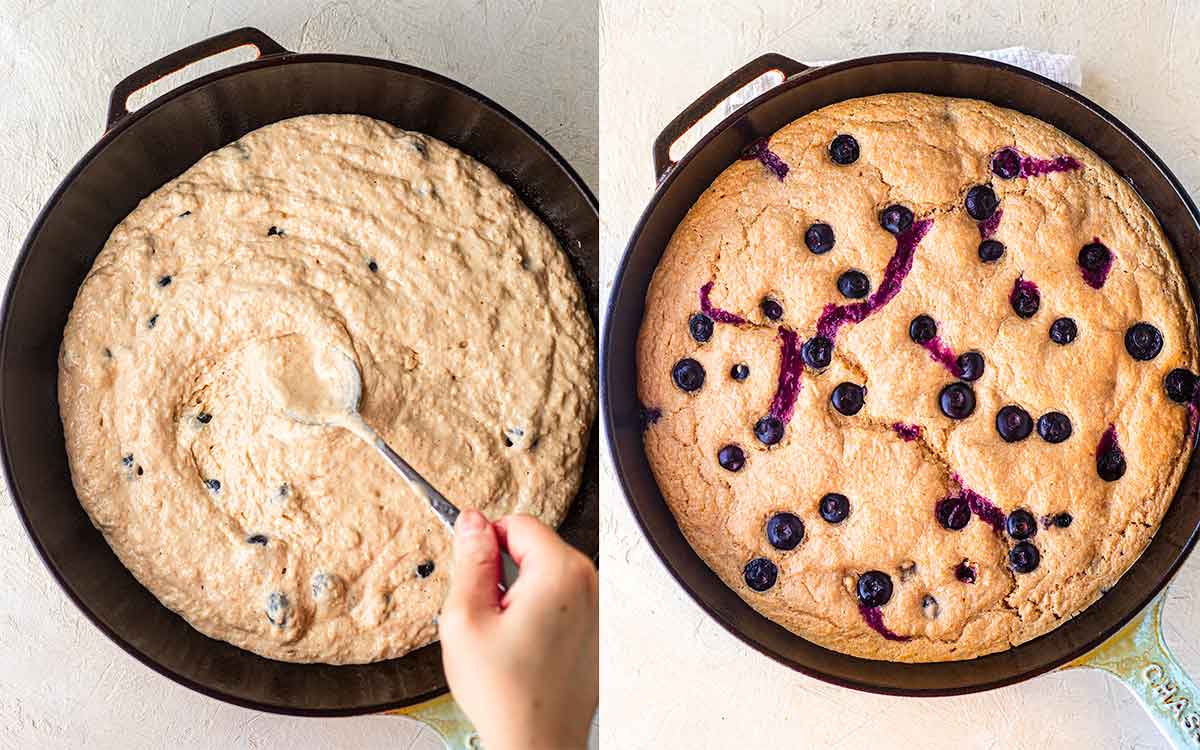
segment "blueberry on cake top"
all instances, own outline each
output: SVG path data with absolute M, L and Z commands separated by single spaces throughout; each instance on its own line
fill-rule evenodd
M 1152 214 L 1129 185 L 1087 148 L 1040 120 L 982 102 L 896 93 L 847 101 L 808 114 L 756 143 L 712 183 L 677 227 L 650 285 L 638 346 L 639 400 L 662 415 L 644 434 L 645 450 L 665 498 L 689 542 L 722 580 L 762 614 L 813 642 L 852 655 L 900 661 L 961 660 L 1009 648 L 1051 630 L 1090 605 L 1124 573 L 1152 538 L 1180 480 L 1198 428 L 1197 344 L 1192 303 L 1175 256 Z M 699 341 L 689 321 L 699 313 L 714 321 Z M 703 376 L 733 368 L 754 374 L 746 379 Z

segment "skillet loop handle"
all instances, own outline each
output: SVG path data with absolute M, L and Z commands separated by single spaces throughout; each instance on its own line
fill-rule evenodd
M 256 47 L 259 58 L 271 55 L 284 54 L 290 52 L 257 28 L 243 27 L 211 37 L 169 54 L 132 73 L 117 84 L 111 94 L 105 130 L 110 130 L 120 120 L 129 114 L 126 101 L 133 93 L 158 80 L 187 66 L 217 54 L 247 45 Z
M 417 720 L 431 729 L 444 741 L 448 750 L 485 750 L 478 733 L 449 692 L 420 704 L 388 712 L 389 714 L 405 716 Z
M 784 75 L 785 79 L 809 70 L 808 66 L 777 53 L 769 53 L 756 58 L 732 73 L 703 94 L 671 121 L 656 138 L 653 145 L 653 155 L 656 180 L 660 181 L 675 162 L 670 157 L 669 151 L 676 141 L 701 119 L 744 86 L 768 72 L 779 71 Z
M 1178 750 L 1197 750 L 1200 746 L 1200 687 L 1191 679 L 1166 646 L 1162 633 L 1162 611 L 1167 597 L 1164 591 L 1140 614 L 1115 635 L 1096 649 L 1070 664 L 1068 668 L 1087 667 L 1101 670 L 1116 677 L 1133 693 L 1172 747 Z

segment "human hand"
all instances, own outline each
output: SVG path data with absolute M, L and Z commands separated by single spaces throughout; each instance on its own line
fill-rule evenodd
M 480 734 L 487 750 L 585 750 L 590 722 L 598 702 L 598 575 L 590 559 L 564 543 L 555 532 L 530 515 L 509 516 L 492 525 L 479 511 L 464 510 L 455 524 L 453 572 L 450 591 L 439 620 L 444 666 L 451 691 Z M 518 579 L 506 593 L 499 592 L 501 546 L 506 549 L 521 569 Z

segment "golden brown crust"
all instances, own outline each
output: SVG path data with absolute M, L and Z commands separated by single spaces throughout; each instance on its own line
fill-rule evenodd
M 755 159 L 734 163 L 705 191 L 676 230 L 650 285 L 638 347 L 639 399 L 664 414 L 645 434 L 646 451 L 660 486 L 686 537 L 718 575 L 758 611 L 810 640 L 849 654 L 904 662 L 963 659 L 1001 650 L 1047 632 L 1089 605 L 1119 578 L 1149 542 L 1173 496 L 1190 452 L 1186 409 L 1166 399 L 1162 379 L 1175 366 L 1196 370 L 1195 312 L 1176 259 L 1154 217 L 1130 186 L 1090 150 L 1042 121 L 977 101 L 897 93 L 847 101 L 810 113 L 771 135 L 768 147 L 791 167 L 782 181 Z M 784 441 L 768 450 L 754 437 L 753 426 L 772 401 L 781 358 L 778 325 L 809 338 L 826 303 L 843 303 L 835 282 L 843 271 L 860 268 L 877 286 L 897 241 L 879 226 L 879 211 L 896 202 L 934 221 L 896 298 L 861 323 L 840 329 L 831 368 L 821 373 L 807 372 Z M 1006 512 L 1025 507 L 1038 518 L 1068 511 L 1075 519 L 1069 529 L 1040 527 L 1033 541 L 1042 562 L 1031 574 L 1013 574 L 1006 561 L 1012 540 L 975 518 L 959 533 L 943 529 L 932 515 L 936 501 L 958 491 L 953 474 Z M 941 338 L 956 352 L 979 350 L 987 361 L 973 416 L 956 423 L 940 413 L 937 393 L 955 377 L 908 337 L 909 322 L 922 313 L 935 318 Z M 1070 416 L 1074 434 L 1055 446 L 1036 436 L 1011 444 L 999 439 L 993 419 L 1004 404 L 1019 404 L 1034 417 L 1057 410 Z M 965 192 L 975 184 L 992 184 L 1004 213 L 995 237 L 1008 247 L 999 263 L 979 261 L 980 229 L 962 208 Z M 896 591 L 882 612 L 885 625 L 908 641 L 888 641 L 865 624 L 852 588 L 859 573 L 874 569 L 890 573 Z M 1006 180 L 990 175 L 990 156 L 1007 145 L 1039 158 L 1069 155 L 1083 164 L 1077 171 Z M 711 303 L 750 321 L 744 326 L 717 323 L 711 340 L 700 345 L 688 333 L 688 318 L 699 309 L 698 290 L 712 280 Z M 1115 425 L 1129 467 L 1123 478 L 1109 484 L 1096 475 L 1095 447 L 1109 424 Z M 1101 290 L 1082 279 L 1076 256 L 1096 236 L 1115 252 L 1115 266 Z M 793 511 L 806 525 L 804 542 L 789 552 L 774 550 L 763 533 L 766 519 L 777 511 Z M 1166 341 L 1153 361 L 1135 362 L 1122 344 L 1126 328 L 1137 321 L 1152 322 Z M 831 390 L 844 380 L 867 386 L 866 405 L 854 418 L 840 415 L 830 407 Z M 1008 295 L 1021 274 L 1040 288 L 1041 309 L 1028 321 L 1014 315 Z M 671 367 L 684 356 L 698 359 L 708 373 L 702 390 L 688 395 L 672 384 Z M 763 594 L 750 590 L 742 578 L 745 564 L 763 556 L 779 565 L 778 582 Z M 846 494 L 853 504 L 849 519 L 835 526 L 820 519 L 816 503 L 826 491 Z M 820 256 L 805 249 L 803 234 L 812 222 L 828 222 L 837 233 L 834 250 Z M 831 162 L 827 146 L 841 132 L 856 137 L 862 156 L 848 167 Z M 1077 321 L 1078 339 L 1065 347 L 1049 341 L 1048 326 L 1062 315 Z M 717 450 L 730 442 L 746 450 L 746 467 L 735 474 L 718 466 Z M 757 307 L 767 295 L 783 302 L 784 318 L 772 324 Z M 895 421 L 922 426 L 921 439 L 903 442 L 890 427 Z M 976 584 L 958 582 L 953 569 L 965 558 L 979 571 Z M 747 363 L 752 375 L 739 383 L 728 372 L 735 363 Z M 928 594 L 938 601 L 936 618 L 921 604 Z M 901 581 L 900 568 L 916 567 Z

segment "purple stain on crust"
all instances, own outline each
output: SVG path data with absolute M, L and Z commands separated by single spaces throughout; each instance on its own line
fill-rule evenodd
M 1003 210 L 998 208 L 988 219 L 978 222 L 978 227 L 980 232 L 981 238 L 985 240 L 993 237 L 997 230 L 1003 215 Z
M 905 442 L 910 442 L 919 438 L 923 431 L 920 425 L 912 424 L 908 424 L 900 422 L 896 422 L 891 425 L 894 432 L 902 438 Z
M 1081 169 L 1083 165 L 1073 157 L 1066 155 L 1061 155 L 1048 159 L 1042 159 L 1022 154 L 1014 148 L 1007 147 L 995 152 L 990 163 L 992 173 L 1004 179 L 1011 179 L 1017 177 L 1035 177 L 1052 173 L 1073 171 Z
M 1126 459 L 1118 441 L 1117 432 L 1114 425 L 1110 424 L 1101 437 L 1096 448 L 1096 470 L 1101 479 L 1107 482 L 1119 481 L 1126 474 L 1127 466 Z
M 711 291 L 715 284 L 715 281 L 710 281 L 699 289 L 699 295 L 701 311 L 710 317 L 714 322 L 726 323 L 736 325 L 744 324 L 746 320 L 736 314 L 723 310 L 712 305 L 709 298 Z
M 781 359 L 777 389 L 770 406 L 769 414 L 786 425 L 792 417 L 796 401 L 802 385 L 801 376 L 804 369 L 801 343 L 797 334 L 786 327 L 779 327 L 779 337 L 781 344 Z
M 1200 410 L 1197 405 L 1196 399 L 1187 403 L 1186 407 L 1188 418 L 1189 431 L 1192 441 L 1192 446 L 1195 447 L 1197 443 L 1197 438 L 1200 437 Z
M 906 277 L 911 270 L 917 246 L 933 225 L 933 219 L 924 219 L 913 223 L 909 229 L 897 235 L 897 248 L 884 271 L 883 278 L 874 292 L 864 301 L 846 305 L 829 304 L 824 309 L 817 323 L 817 333 L 831 341 L 835 340 L 839 328 L 846 323 L 858 323 L 891 301 L 900 291 Z
M 1113 264 L 1113 255 L 1100 241 L 1098 237 L 1093 237 L 1093 244 L 1104 248 L 1104 259 L 1096 268 L 1088 268 L 1081 265 L 1081 270 L 1082 276 L 1086 283 L 1091 287 L 1098 290 L 1103 287 L 1110 272 Z
M 1003 525 L 1004 517 L 1003 511 L 989 501 L 988 499 L 968 488 L 964 487 L 961 494 L 967 501 L 973 513 L 978 516 L 985 522 L 992 526 L 995 531 L 1000 531 Z
M 653 408 L 641 407 L 639 410 L 639 420 L 641 431 L 644 432 L 652 425 L 657 423 L 661 419 L 662 413 L 659 408 Z
M 868 607 L 860 605 L 859 610 L 865 622 L 874 630 L 888 640 L 902 642 L 912 640 L 908 637 L 899 635 L 888 629 L 884 623 L 880 608 L 876 607 Z
M 789 171 L 789 165 L 770 149 L 766 138 L 762 138 L 754 142 L 743 151 L 741 160 L 758 160 L 782 181 L 787 175 Z
M 961 487 L 959 497 L 966 500 L 971 511 L 982 520 L 992 526 L 993 530 L 998 532 L 1003 529 L 1005 518 L 1004 512 L 987 498 L 967 487 L 958 474 L 954 472 L 952 476 L 954 480 Z
M 929 351 L 931 359 L 940 363 L 955 377 L 961 377 L 962 371 L 958 364 L 958 358 L 950 348 L 946 346 L 939 336 L 935 336 L 921 345 Z
M 828 304 L 817 322 L 817 333 L 832 342 L 841 326 L 846 323 L 858 323 L 893 299 L 901 289 L 905 278 L 911 270 L 917 246 L 926 235 L 933 224 L 932 218 L 916 222 L 907 230 L 897 235 L 897 248 L 885 269 L 882 280 L 874 292 L 864 301 L 847 305 Z M 801 387 L 801 376 L 804 366 L 800 339 L 794 331 L 781 326 L 779 335 L 781 342 L 781 362 L 778 386 L 770 407 L 770 415 L 786 424 L 793 414 L 795 402 Z M 712 286 L 712 281 L 701 290 L 701 307 L 713 320 L 720 320 L 714 313 L 730 314 L 714 309 L 708 302 L 708 293 Z M 745 322 L 734 315 L 738 322 Z
M 1082 164 L 1072 156 L 1061 155 L 1048 159 L 1041 159 L 1030 156 L 1024 156 L 1021 161 L 1021 176 L 1028 177 L 1034 177 L 1057 172 L 1065 172 L 1078 170 L 1082 168 Z
M 1117 434 L 1115 426 L 1110 424 L 1101 437 L 1096 449 L 1096 457 L 1099 458 L 1111 450 L 1122 456 L 1124 455 L 1119 445 Z

